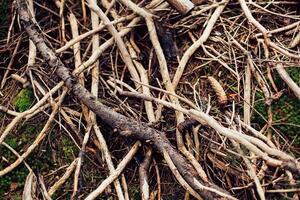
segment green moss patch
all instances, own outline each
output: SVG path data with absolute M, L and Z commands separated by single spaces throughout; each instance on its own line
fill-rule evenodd
M 34 98 L 33 97 L 33 91 L 30 89 L 22 89 L 14 99 L 13 102 L 13 104 L 16 110 L 20 112 L 24 112 L 24 111 L 28 110 L 33 103 Z
M 288 95 L 284 94 L 279 100 L 273 102 L 272 105 L 273 123 L 273 127 L 280 131 L 282 134 L 296 145 L 300 145 L 300 137 L 298 136 L 300 125 L 300 104 L 298 99 L 294 96 L 292 94 Z M 254 107 L 257 112 L 254 112 L 252 116 L 252 123 L 254 123 L 262 128 L 266 123 L 262 117 L 267 118 L 267 107 L 264 101 L 264 97 L 263 97 L 262 93 L 258 92 L 256 94 L 256 101 Z
M 298 135 L 300 126 L 300 105 L 299 100 L 295 97 L 287 96 L 283 96 L 281 99 L 272 106 L 273 110 L 273 114 L 274 126 L 283 133 L 284 136 L 288 137 L 291 141 L 294 140 L 294 144 L 300 145 L 300 139 Z
M 261 91 L 257 91 L 255 95 L 254 111 L 252 117 L 251 122 L 256 124 L 260 126 L 260 128 L 264 126 L 266 122 L 262 119 L 265 118 L 266 120 L 267 116 L 267 104 L 266 106 L 265 101 L 263 93 Z
M 68 162 L 70 162 L 74 160 L 74 155 L 77 155 L 78 154 L 78 150 L 72 140 L 66 137 L 63 137 L 61 141 L 62 143 L 62 148 L 64 156 Z
M 286 70 L 287 72 L 291 77 L 296 84 L 300 85 L 300 67 L 294 67 L 290 68 L 287 68 Z

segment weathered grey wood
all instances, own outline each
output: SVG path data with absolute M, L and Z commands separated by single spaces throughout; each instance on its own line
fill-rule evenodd
M 59 58 L 55 55 L 54 51 L 47 46 L 41 33 L 30 17 L 25 0 L 17 0 L 17 7 L 22 26 L 23 26 L 30 38 L 34 43 L 45 61 L 54 69 L 56 69 L 56 73 L 64 82 L 72 94 L 99 116 L 102 120 L 113 128 L 118 130 L 121 135 L 128 137 L 133 137 L 147 143 L 156 149 L 162 156 L 164 151 L 168 153 L 180 173 L 187 183 L 201 195 L 206 199 L 225 199 L 214 192 L 199 187 L 194 181 L 195 178 L 202 184 L 207 187 L 213 188 L 223 193 L 228 194 L 227 192 L 215 185 L 209 182 L 204 182 L 200 179 L 195 170 L 187 161 L 171 144 L 163 132 L 154 129 L 146 125 L 146 124 L 127 117 L 114 111 L 102 103 L 85 88 L 77 80 Z

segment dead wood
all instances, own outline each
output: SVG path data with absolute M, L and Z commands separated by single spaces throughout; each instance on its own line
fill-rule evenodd
M 240 199 L 278 199 L 282 197 L 297 200 L 299 195 L 298 183 L 300 174 L 298 129 L 299 125 L 299 19 L 299 2 L 274 0 L 270 2 L 241 0 L 237 1 L 224 0 L 214 1 L 190 0 L 83 0 L 79 1 L 67 0 L 44 1 L 40 0 L 24 0 L 9 3 L 8 20 L 2 25 L 7 31 L 7 38 L 0 33 L 0 79 L 1 83 L 0 96 L 0 197 L 4 193 L 4 198 L 26 194 L 26 199 L 41 198 L 50 199 L 55 196 L 71 195 L 71 199 L 115 198 L 121 200 L 128 200 L 137 196 L 149 200 L 170 198 L 187 199 L 233 199 L 231 195 Z M 28 172 L 28 179 L 25 186 L 19 184 L 19 170 Z M 32 177 L 32 168 L 38 178 L 38 191 L 34 191 L 35 181 Z M 23 24 L 30 37 L 21 29 Z M 18 4 L 24 7 L 17 10 Z
M 142 141 L 146 142 L 152 146 L 162 155 L 166 152 L 173 162 L 181 175 L 189 185 L 201 195 L 207 199 L 219 199 L 230 198 L 227 192 L 212 183 L 204 182 L 198 178 L 197 173 L 194 168 L 190 165 L 184 157 L 179 154 L 171 144 L 163 132 L 151 128 L 144 123 L 134 120 L 116 112 L 103 104 L 78 82 L 77 78 L 73 76 L 60 59 L 57 57 L 52 49 L 48 47 L 37 26 L 32 20 L 28 12 L 26 2 L 21 0 L 17 0 L 17 7 L 22 26 L 23 26 L 30 38 L 34 43 L 45 61 L 54 69 L 56 69 L 56 73 L 64 82 L 72 94 L 99 116 L 102 120 L 113 128 L 118 130 L 121 135 L 127 137 L 133 137 Z M 196 180 L 206 187 L 204 188 L 194 181 Z M 207 188 L 211 188 L 211 190 L 207 190 Z
M 193 9 L 195 5 L 189 0 L 167 0 L 170 4 L 176 8 L 180 13 L 185 14 L 186 14 Z

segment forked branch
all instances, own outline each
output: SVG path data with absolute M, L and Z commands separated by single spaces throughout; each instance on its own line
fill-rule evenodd
M 72 94 L 99 116 L 102 120 L 113 128 L 118 130 L 121 135 L 128 137 L 133 137 L 145 142 L 150 143 L 162 156 L 166 152 L 174 164 L 181 175 L 190 186 L 203 197 L 207 199 L 235 199 L 228 194 L 228 193 L 217 186 L 208 182 L 204 182 L 200 180 L 194 168 L 189 164 L 185 158 L 178 153 L 168 140 L 164 133 L 151 128 L 142 122 L 138 122 L 114 111 L 102 103 L 78 82 L 77 78 L 71 74 L 71 72 L 66 68 L 64 64 L 46 44 L 41 34 L 38 29 L 36 24 L 34 24 L 28 12 L 26 2 L 21 0 L 17 0 L 17 7 L 21 22 L 30 38 L 34 43 L 44 59 L 52 68 L 56 68 L 56 73 L 64 82 Z

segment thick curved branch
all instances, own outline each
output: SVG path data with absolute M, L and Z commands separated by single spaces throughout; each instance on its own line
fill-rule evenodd
M 243 11 L 245 15 L 249 21 L 251 23 L 261 32 L 264 38 L 266 45 L 281 53 L 282 54 L 292 58 L 299 59 L 300 59 L 300 55 L 294 54 L 291 53 L 280 47 L 270 40 L 269 36 L 268 35 L 268 30 L 263 26 L 253 17 L 251 12 L 247 5 L 245 0 L 239 0 L 239 2 Z
M 17 0 L 17 5 L 18 11 L 22 25 L 25 29 L 30 38 L 35 44 L 44 59 L 52 68 L 56 68 L 56 73 L 64 82 L 72 94 L 99 116 L 105 123 L 118 130 L 121 135 L 128 137 L 133 137 L 145 142 L 149 142 L 158 152 L 162 154 L 165 152 L 171 157 L 173 162 L 187 183 L 201 195 L 207 199 L 220 199 L 233 198 L 228 193 L 217 186 L 200 180 L 195 170 L 175 149 L 171 144 L 163 132 L 161 132 L 149 127 L 144 122 L 138 122 L 114 111 L 102 103 L 78 82 L 77 78 L 73 76 L 63 63 L 46 44 L 41 34 L 38 30 L 36 25 L 32 21 L 28 13 L 26 2 L 21 0 Z

